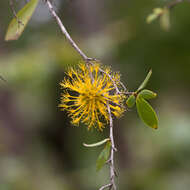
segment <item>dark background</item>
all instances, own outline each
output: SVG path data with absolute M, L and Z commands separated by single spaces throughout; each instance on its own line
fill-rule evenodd
M 171 13 L 171 28 L 168 33 L 161 29 L 158 20 L 149 25 L 145 22 L 147 15 L 151 13 L 153 8 L 162 7 L 170 1 L 158 0 L 145 0 L 141 1 L 133 0 L 63 0 L 53 2 L 60 17 L 75 41 L 88 56 L 100 59 L 104 64 L 112 66 L 112 70 L 120 71 L 123 81 L 130 91 L 135 90 L 145 77 L 149 69 L 152 68 L 153 74 L 147 88 L 153 90 L 158 94 L 158 99 L 151 101 L 159 117 L 159 130 L 154 130 L 144 125 L 137 116 L 135 108 L 125 114 L 121 119 L 114 121 L 114 130 L 116 143 L 118 150 L 116 154 L 116 166 L 118 174 L 117 182 L 120 190 L 188 190 L 190 185 L 190 109 L 190 75 L 190 30 L 189 13 L 190 3 L 182 3 L 173 9 Z M 108 128 L 104 132 L 88 131 L 85 126 L 77 127 L 70 126 L 70 120 L 65 113 L 59 110 L 60 94 L 59 82 L 64 78 L 64 72 L 70 65 L 77 64 L 80 58 L 67 41 L 50 15 L 46 5 L 41 2 L 20 39 L 13 42 L 5 42 L 4 38 L 8 24 L 13 16 L 7 0 L 0 0 L 0 75 L 5 78 L 7 82 L 0 81 L 0 190 L 92 190 L 96 190 L 102 185 L 107 183 L 109 179 L 109 171 L 106 167 L 97 173 L 95 163 L 102 147 L 88 149 L 83 147 L 82 143 L 94 143 L 108 136 Z M 14 9 L 19 10 L 25 2 L 17 1 Z

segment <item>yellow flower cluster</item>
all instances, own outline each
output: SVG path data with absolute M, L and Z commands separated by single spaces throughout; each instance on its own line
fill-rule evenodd
M 106 121 L 107 124 L 109 121 L 108 104 L 112 114 L 117 117 L 121 116 L 124 110 L 122 104 L 124 96 L 116 93 L 115 88 L 113 84 L 119 85 L 120 79 L 120 75 L 117 73 L 112 74 L 109 68 L 105 68 L 104 72 L 100 72 L 100 64 L 96 63 L 87 67 L 86 64 L 81 63 L 77 69 L 70 68 L 67 74 L 70 78 L 65 78 L 60 84 L 63 89 L 65 89 L 61 96 L 61 103 L 59 106 L 64 110 L 68 110 L 69 115 L 72 119 L 72 124 L 78 126 L 80 122 L 86 124 L 90 130 L 91 127 L 98 127 L 101 131 L 104 127 Z

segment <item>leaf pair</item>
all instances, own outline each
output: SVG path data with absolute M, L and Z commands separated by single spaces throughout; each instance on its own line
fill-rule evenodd
M 170 20 L 169 9 L 165 7 L 163 8 L 157 8 L 153 9 L 153 12 L 149 15 L 148 16 L 146 19 L 146 21 L 148 24 L 157 19 L 158 17 L 160 21 L 160 25 L 163 30 L 168 31 L 170 28 Z
M 147 84 L 151 76 L 152 72 L 151 70 L 150 70 L 145 79 L 136 91 L 131 95 L 129 97 L 126 102 L 127 106 L 130 108 L 132 108 L 135 104 L 136 102 L 137 111 L 139 116 L 144 123 L 150 127 L 157 129 L 158 127 L 158 119 L 156 113 L 149 103 L 146 100 L 152 99 L 156 97 L 157 95 L 157 94 L 151 91 L 146 89 L 142 90 Z
M 8 27 L 8 29 L 5 38 L 6 41 L 15 40 L 17 40 L 20 36 L 24 30 L 27 24 L 36 8 L 39 1 L 40 0 L 31 0 L 17 13 L 15 18 L 13 18 Z
M 140 92 L 141 93 L 135 92 L 131 95 L 129 97 L 126 102 L 127 106 L 130 108 L 131 108 L 135 105 L 136 99 L 136 97 L 140 97 L 147 100 L 155 98 L 157 95 L 157 94 L 149 90 L 145 89 Z

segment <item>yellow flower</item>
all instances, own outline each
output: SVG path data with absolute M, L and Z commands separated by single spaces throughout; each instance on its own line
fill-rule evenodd
M 71 69 L 66 73 L 70 78 L 65 79 L 60 83 L 61 87 L 65 89 L 64 93 L 62 93 L 61 102 L 59 106 L 64 110 L 68 111 L 69 115 L 72 119 L 72 123 L 77 126 L 78 126 L 80 122 L 88 125 L 89 130 L 92 127 L 98 127 L 101 131 L 104 127 L 106 121 L 107 124 L 109 122 L 108 103 L 111 109 L 111 113 L 117 117 L 121 116 L 121 115 L 124 110 L 122 104 L 124 96 L 116 93 L 115 88 L 113 82 L 118 86 L 120 81 L 120 76 L 118 73 L 112 74 L 109 68 L 105 68 L 104 72 L 100 72 L 100 66 L 97 62 L 87 68 L 86 64 L 81 63 L 78 69 L 69 68 Z M 112 79 L 107 76 L 110 75 Z

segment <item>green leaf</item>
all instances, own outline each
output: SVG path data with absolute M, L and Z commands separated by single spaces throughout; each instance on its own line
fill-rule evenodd
M 163 13 L 163 9 L 161 8 L 155 8 L 154 10 L 153 8 L 153 13 L 149 14 L 146 19 L 146 21 L 148 24 L 155 20 L 156 19 Z
M 84 146 L 87 147 L 94 147 L 99 146 L 107 142 L 108 141 L 110 141 L 110 138 L 107 138 L 101 141 L 96 143 L 90 144 L 83 143 Z
M 140 96 L 138 95 L 136 99 L 136 103 L 137 109 L 139 116 L 145 124 L 152 128 L 157 129 L 158 127 L 158 119 L 156 113 L 152 107 L 151 107 L 149 103 Z
M 111 143 L 112 142 L 108 141 L 105 146 L 101 153 L 100 154 L 96 162 L 96 170 L 99 171 L 105 164 L 108 159 L 109 159 L 111 147 Z
M 163 12 L 163 8 L 154 8 L 153 10 L 153 14 L 154 13 L 158 15 L 161 15 Z
M 168 31 L 170 28 L 170 13 L 168 8 L 164 8 L 164 12 L 163 13 L 160 17 L 160 25 L 163 30 Z
M 149 24 L 153 21 L 157 19 L 158 17 L 159 16 L 153 13 L 149 15 L 148 15 L 146 19 L 146 22 Z
M 147 100 L 150 99 L 156 98 L 157 94 L 149 90 L 146 89 L 142 90 L 139 94 L 139 96 Z
M 32 15 L 35 10 L 39 0 L 31 0 L 16 14 L 17 18 L 13 18 L 8 27 L 8 29 L 5 38 L 6 41 L 15 40 L 17 40 L 20 36 L 24 30 L 24 29 L 26 26 Z M 22 23 L 18 23 L 19 20 Z
M 130 95 L 126 102 L 127 106 L 130 108 L 132 108 L 134 106 L 136 98 L 135 95 L 131 94 L 133 95 Z
M 145 88 L 145 87 L 147 84 L 152 74 L 152 70 L 150 70 L 147 75 L 145 79 L 141 84 L 137 90 L 137 92 L 138 92 L 144 88 Z

